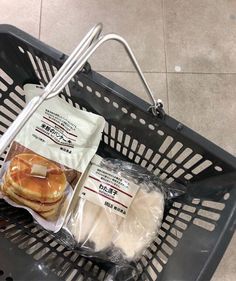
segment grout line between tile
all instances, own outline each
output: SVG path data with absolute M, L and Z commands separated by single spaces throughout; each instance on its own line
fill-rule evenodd
M 105 70 L 95 69 L 91 68 L 95 71 L 98 72 L 105 72 L 106 74 L 106 72 L 110 73 L 108 72 L 119 73 L 138 73 L 134 70 L 126 70 L 128 71 L 124 70 Z M 141 71 L 144 73 L 158 73 L 163 74 L 167 72 L 163 72 L 147 71 Z
M 192 75 L 236 75 L 236 72 L 175 72 L 169 71 L 171 72 L 155 71 L 143 71 L 143 73 L 156 74 L 170 74 L 183 75 L 187 74 Z M 122 70 L 109 70 L 111 71 L 105 70 L 95 69 L 91 68 L 95 71 L 98 72 L 102 72 L 107 73 L 105 72 L 124 73 L 136 73 L 136 71 L 126 70 L 128 71 Z
M 42 10 L 43 0 L 41 0 L 40 5 L 40 10 L 39 25 L 39 35 L 38 36 L 40 41 L 41 37 L 41 31 L 42 17 Z
M 179 75 L 184 74 L 189 74 L 204 75 L 235 75 L 236 73 L 236 72 L 166 72 L 169 74 L 178 74 L 176 75 L 181 74 Z
M 167 106 L 168 114 L 170 114 L 169 99 L 168 80 L 167 67 L 167 57 L 166 44 L 166 40 L 165 33 L 166 35 L 165 28 L 165 15 L 164 8 L 165 8 L 164 4 L 164 0 L 162 0 L 162 18 L 163 34 L 164 50 L 165 64 L 166 80 L 166 85 L 167 101 Z

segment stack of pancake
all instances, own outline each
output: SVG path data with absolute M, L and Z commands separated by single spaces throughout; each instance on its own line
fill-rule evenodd
M 63 195 L 66 187 L 66 178 L 65 174 L 61 168 L 51 161 L 36 154 L 29 153 L 15 155 L 11 160 L 7 170 L 4 175 L 3 182 L 1 188 L 2 192 L 6 195 L 13 201 L 18 204 L 26 206 L 32 209 L 44 218 L 49 220 L 54 218 L 63 199 Z

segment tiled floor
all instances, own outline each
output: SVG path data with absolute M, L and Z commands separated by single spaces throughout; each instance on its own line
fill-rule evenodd
M 13 24 L 45 42 L 69 54 L 86 32 L 97 22 L 103 22 L 105 32 L 116 32 L 126 38 L 137 57 L 156 96 L 163 99 L 166 110 L 170 114 L 236 156 L 236 5 L 236 1 L 228 0 L 107 0 L 88 0 L 84 1 L 72 0 L 0 0 L 0 23 L 6 23 Z M 116 43 L 108 43 L 104 48 L 100 49 L 90 61 L 94 69 L 145 99 L 146 97 L 141 85 L 132 67 L 121 48 Z M 227 281 L 236 279 L 236 235 L 230 245 L 212 280 L 217 281 Z

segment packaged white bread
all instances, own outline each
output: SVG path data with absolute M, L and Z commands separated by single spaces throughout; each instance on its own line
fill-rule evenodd
M 58 97 L 44 101 L 24 126 L 11 145 L 0 173 L 0 185 L 1 183 L 0 197 L 13 206 L 28 210 L 37 222 L 47 229 L 55 232 L 59 231 L 62 226 L 73 195 L 80 180 L 87 167 L 97 150 L 105 123 L 104 118 L 95 114 L 80 110 L 74 107 Z M 31 98 L 40 94 L 42 90 L 40 86 L 29 84 L 24 87 L 27 102 Z
M 110 159 L 103 159 L 97 155 L 93 159 L 88 169 L 80 183 L 76 195 L 73 200 L 68 218 L 66 227 L 77 242 L 80 249 L 88 255 L 96 257 L 101 257 L 112 262 L 119 263 L 125 260 L 132 261 L 139 258 L 156 237 L 162 222 L 164 208 L 165 196 L 162 182 L 158 180 L 153 180 L 153 176 L 148 174 L 146 170 L 134 164 L 118 160 Z

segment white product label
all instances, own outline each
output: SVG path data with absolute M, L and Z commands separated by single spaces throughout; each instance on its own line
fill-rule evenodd
M 103 117 L 75 108 L 58 97 L 54 97 L 54 98 L 44 101 L 37 110 L 27 122 L 15 139 L 15 141 L 33 151 L 51 160 L 55 161 L 79 172 L 84 172 L 92 158 L 95 154 L 101 138 L 101 133 L 104 127 L 105 121 Z
M 103 207 L 110 210 L 116 214 L 122 217 L 126 217 L 129 208 L 139 188 L 139 186 L 121 177 L 114 173 L 95 165 L 92 165 L 83 186 L 82 187 L 80 193 L 80 197 L 85 199 L 93 203 Z

